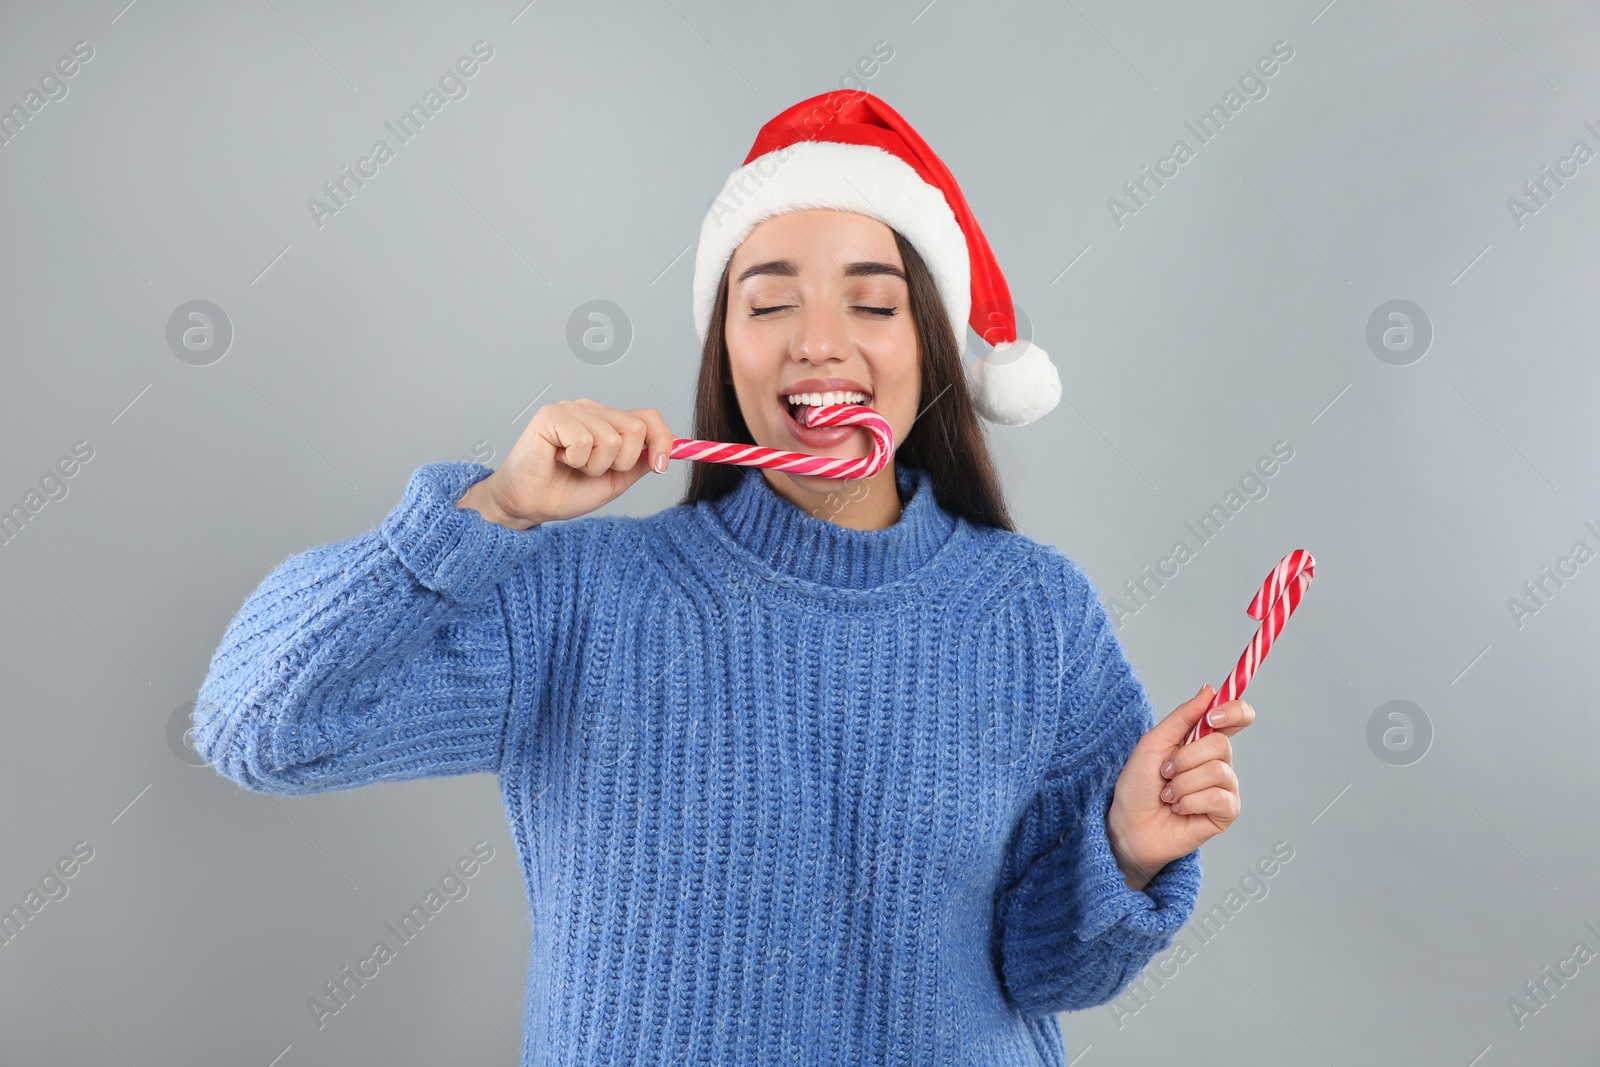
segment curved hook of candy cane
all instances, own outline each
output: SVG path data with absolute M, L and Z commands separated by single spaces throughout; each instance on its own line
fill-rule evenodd
M 893 429 L 880 413 L 864 405 L 846 403 L 807 409 L 805 416 L 807 426 L 856 425 L 867 431 L 873 442 L 868 456 L 856 458 L 820 456 L 750 444 L 734 444 L 674 437 L 670 451 L 672 458 L 756 467 L 850 481 L 876 474 L 890 462 L 894 451 Z M 649 455 L 646 449 L 641 451 L 641 458 Z
M 1287 593 L 1291 584 L 1298 584 L 1298 592 L 1295 599 L 1302 594 L 1314 575 L 1315 565 L 1314 557 L 1307 550 L 1297 549 L 1285 556 L 1268 576 L 1247 607 L 1247 614 L 1253 619 L 1264 620 L 1268 614 Z
M 1255 670 L 1265 658 L 1277 636 L 1300 601 L 1314 574 L 1315 560 L 1308 551 L 1297 549 L 1285 556 L 1272 571 L 1247 608 L 1249 616 L 1262 622 L 1241 655 L 1234 670 L 1216 692 L 1207 708 L 1207 712 L 1218 705 L 1237 698 L 1243 693 Z M 1202 714 L 1182 743 L 1188 744 L 1216 731 Z
M 894 453 L 893 431 L 886 419 L 874 409 L 859 404 L 841 403 L 807 410 L 806 425 L 813 428 L 835 425 L 856 425 L 867 431 L 872 439 L 872 450 L 863 462 L 863 470 L 855 477 L 864 477 L 875 474 L 888 464 Z

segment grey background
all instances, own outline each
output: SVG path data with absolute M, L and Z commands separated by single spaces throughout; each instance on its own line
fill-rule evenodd
M 0 1060 L 7 1064 L 516 1063 L 529 935 L 521 877 L 492 776 L 431 780 L 304 798 L 254 796 L 186 759 L 167 734 L 241 600 L 281 558 L 380 522 L 418 463 L 470 457 L 497 466 L 539 403 L 587 395 L 618 407 L 656 406 L 685 434 L 697 355 L 689 302 L 694 240 L 708 203 L 768 117 L 839 82 L 881 40 L 894 54 L 862 83 L 900 110 L 954 170 L 1040 343 L 1062 368 L 1066 401 L 1036 425 L 991 434 L 1023 530 L 1080 560 L 1108 600 L 1159 558 L 1279 440 L 1295 456 L 1120 632 L 1161 713 L 1226 675 L 1255 626 L 1243 609 L 1273 563 L 1296 546 L 1317 556 L 1312 589 L 1247 695 L 1260 719 L 1234 742 L 1244 814 L 1205 848 L 1204 912 L 1282 840 L 1295 856 L 1148 1000 L 1061 1017 L 1075 1063 L 1594 1064 L 1600 1042 L 1600 962 L 1590 962 L 1520 1028 L 1507 1001 L 1599 928 L 1594 667 L 1600 562 L 1589 562 L 1519 627 L 1507 602 L 1600 524 L 1595 307 L 1600 160 L 1590 162 L 1519 228 L 1506 203 L 1580 139 L 1600 150 L 1600 22 L 1593 4 L 1490 0 L 979 5 L 966 0 L 755 7 L 690 0 L 643 4 L 158 3 L 112 3 L 6 4 L 0 32 L 0 105 L 11 106 L 80 39 L 95 55 L 0 153 L 1 507 L 10 509 L 81 439 L 95 455 L 1 553 L 0 905 L 14 905 L 79 840 L 95 854 L 0 956 Z M 305 1004 L 481 838 L 496 850 L 470 889 L 319 1032 Z M 305 205 L 481 38 L 494 58 L 321 229 Z M 1106 205 L 1282 39 L 1295 53 L 1216 138 L 1119 229 Z M 1366 344 L 1368 316 L 1396 298 L 1421 306 L 1435 334 L 1422 359 L 1393 366 Z M 223 308 L 234 334 L 223 358 L 197 367 L 167 346 L 168 316 L 197 298 Z M 568 349 L 568 316 L 596 298 L 623 308 L 633 335 L 625 357 L 600 366 Z M 1397 767 L 1368 745 L 1368 719 L 1392 699 L 1417 705 L 1434 735 L 1424 758 Z M 674 502 L 686 472 L 643 481 L 613 508 L 643 516 Z

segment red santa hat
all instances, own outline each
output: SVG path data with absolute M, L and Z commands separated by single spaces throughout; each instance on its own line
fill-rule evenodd
M 992 423 L 1014 426 L 1030 423 L 1057 406 L 1062 391 L 1059 374 L 1045 351 L 1026 339 L 1019 340 L 1009 289 L 985 237 L 948 168 L 899 114 L 876 96 L 861 90 L 839 90 L 802 100 L 763 125 L 743 165 L 731 174 L 703 220 L 695 264 L 693 291 L 695 327 L 704 343 L 719 282 L 730 257 L 760 220 L 790 211 L 823 208 L 845 210 L 878 219 L 907 238 L 929 267 L 963 355 L 966 350 L 967 324 L 993 348 L 967 365 L 966 380 L 978 414 Z

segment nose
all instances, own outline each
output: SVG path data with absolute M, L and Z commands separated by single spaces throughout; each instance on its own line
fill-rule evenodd
M 840 310 L 833 307 L 803 304 L 796 319 L 796 329 L 791 348 L 793 359 L 813 363 L 844 360 L 850 356 L 851 346 L 846 319 Z

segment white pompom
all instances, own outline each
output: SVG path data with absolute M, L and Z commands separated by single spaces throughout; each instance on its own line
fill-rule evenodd
M 1025 425 L 1036 420 L 1057 406 L 1063 389 L 1057 369 L 1043 349 L 1026 340 L 1000 343 L 981 359 L 974 360 L 969 366 L 966 375 L 970 393 L 980 416 L 993 423 L 1009 426 Z

